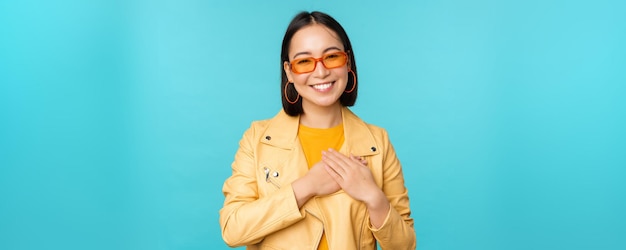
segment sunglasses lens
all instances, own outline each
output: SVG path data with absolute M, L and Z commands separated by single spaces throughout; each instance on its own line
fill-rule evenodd
M 312 58 L 302 58 L 304 59 L 300 59 L 293 62 L 292 67 L 293 71 L 297 73 L 305 73 L 313 71 L 315 67 L 316 61 Z
M 326 68 L 335 68 L 340 67 L 346 64 L 347 60 L 346 54 L 339 52 L 325 55 L 323 58 L 323 63 Z

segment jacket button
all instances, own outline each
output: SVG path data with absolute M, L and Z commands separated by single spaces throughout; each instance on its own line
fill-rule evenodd
M 374 152 L 377 150 L 376 147 L 371 147 L 371 151 Z
M 266 136 L 265 139 L 269 141 L 270 139 L 271 141 L 271 136 Z

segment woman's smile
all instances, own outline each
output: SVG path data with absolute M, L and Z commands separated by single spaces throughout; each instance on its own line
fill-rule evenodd
M 311 85 L 311 87 L 315 90 L 319 92 L 327 92 L 331 90 L 335 82 L 336 81 L 331 81 L 333 82 L 318 83 L 320 84 Z

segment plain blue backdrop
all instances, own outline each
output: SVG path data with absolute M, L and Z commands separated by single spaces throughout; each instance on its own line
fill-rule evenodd
M 486 0 L 350 1 L 303 1 L 97 0 L 17 1 L 1 0 L 0 5 L 0 249 L 228 249 L 221 239 L 218 216 L 223 200 L 221 185 L 231 172 L 230 166 L 242 134 L 252 121 L 272 117 L 280 108 L 280 44 L 289 20 L 300 10 L 324 10 L 343 24 L 352 41 L 359 71 L 359 98 L 353 110 L 366 121 L 387 128 L 403 165 L 420 249 L 626 249 L 626 180 L 626 2 L 617 0 L 552 0 L 508 1 Z

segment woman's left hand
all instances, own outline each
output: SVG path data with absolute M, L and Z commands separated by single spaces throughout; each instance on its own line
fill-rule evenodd
M 349 196 L 364 203 L 368 209 L 370 217 L 370 223 L 375 228 L 380 228 L 383 224 L 390 208 L 390 204 L 382 190 L 376 184 L 369 168 L 364 164 L 364 160 L 354 156 L 348 157 L 334 150 L 330 149 L 322 152 L 322 161 L 326 164 L 325 168 L 330 175 Z
M 327 164 L 326 169 L 329 173 L 347 194 L 355 199 L 368 204 L 377 200 L 376 194 L 382 194 L 382 190 L 376 185 L 370 170 L 359 158 L 353 156 L 351 157 L 346 156 L 330 148 L 328 151 L 322 151 L 322 161 Z

